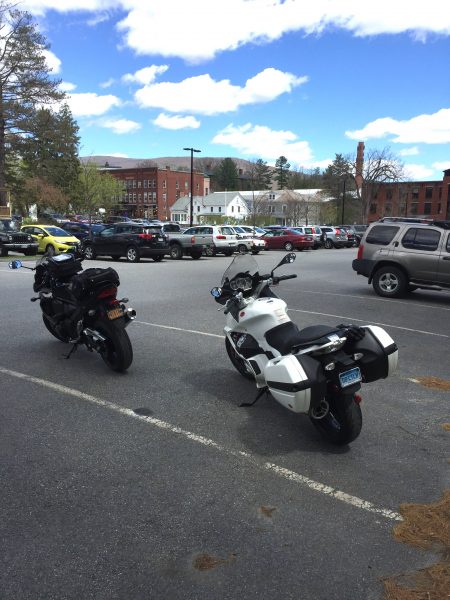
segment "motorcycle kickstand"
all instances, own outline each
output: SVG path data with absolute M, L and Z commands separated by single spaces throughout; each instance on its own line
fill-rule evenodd
M 255 399 L 251 402 L 244 402 L 239 405 L 241 407 L 249 407 L 254 405 L 261 397 L 264 393 L 268 394 L 268 390 L 269 390 L 268 386 L 265 386 L 259 391 Z
M 65 359 L 70 359 L 71 355 L 76 351 L 78 346 L 78 342 L 74 342 L 72 347 L 70 351 L 67 355 L 64 356 Z

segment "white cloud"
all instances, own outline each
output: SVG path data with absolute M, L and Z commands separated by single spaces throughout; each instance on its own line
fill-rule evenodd
M 100 83 L 99 86 L 104 89 L 106 89 L 110 87 L 115 83 L 115 79 L 113 78 L 109 78 L 109 79 L 105 81 Z
M 134 121 L 126 119 L 110 119 L 108 120 L 100 121 L 98 124 L 104 128 L 111 129 L 114 133 L 119 135 L 133 133 L 139 130 L 142 126 L 138 123 Z
M 53 74 L 56 74 L 60 72 L 61 68 L 61 61 L 54 53 L 49 50 L 43 50 L 42 53 L 44 55 L 46 64 L 47 66 Z
M 151 66 L 143 68 L 137 71 L 133 74 L 128 73 L 122 76 L 122 81 L 126 83 L 136 83 L 142 85 L 146 85 L 150 84 L 155 80 L 157 75 L 162 74 L 170 68 L 166 65 L 151 65 Z
M 159 127 L 166 129 L 174 130 L 185 129 L 196 129 L 200 127 L 200 122 L 195 117 L 191 116 L 187 116 L 175 115 L 171 116 L 164 113 L 160 113 L 152 122 Z
M 272 101 L 283 93 L 289 92 L 295 87 L 307 81 L 306 77 L 299 78 L 290 73 L 283 72 L 273 68 L 267 68 L 252 78 L 248 79 L 244 87 L 231 84 L 228 78 L 217 82 L 208 74 L 188 78 L 178 83 L 164 82 L 144 86 L 135 93 L 135 98 L 140 107 L 154 107 L 177 113 L 193 113 L 211 115 L 235 111 L 242 105 Z
M 406 148 L 402 150 L 401 150 L 397 153 L 401 156 L 410 156 L 417 155 L 419 154 L 419 150 L 417 146 L 413 146 L 415 147 Z
M 299 165 L 309 169 L 314 163 L 312 153 L 308 142 L 304 141 L 299 141 L 296 134 L 290 131 L 273 130 L 266 126 L 255 125 L 248 123 L 241 126 L 228 125 L 213 138 L 212 143 L 227 145 L 235 149 L 242 155 L 260 157 L 270 162 L 274 163 L 278 157 L 282 155 L 287 157 L 293 168 L 295 168 Z
M 391 141 L 395 143 L 402 143 L 409 144 L 414 143 L 437 144 L 450 142 L 450 109 L 442 109 L 435 113 L 419 115 L 408 120 L 399 121 L 389 117 L 377 119 L 373 122 L 369 123 L 362 129 L 354 131 L 345 131 L 346 136 L 352 139 L 365 140 L 373 138 L 383 138 L 392 136 Z
M 70 82 L 64 82 L 63 80 L 59 86 L 59 87 L 62 91 L 67 92 L 74 91 L 72 90 L 76 89 L 76 85 Z
M 432 165 L 434 169 L 441 171 L 445 170 L 450 169 L 450 159 L 447 161 L 442 161 L 433 163 L 433 165 Z
M 66 100 L 74 117 L 99 116 L 105 113 L 112 108 L 121 105 L 121 100 L 115 96 L 109 95 L 100 96 L 94 93 L 80 93 L 68 95 Z
M 435 176 L 435 172 L 434 169 L 427 167 L 423 165 L 415 164 L 404 164 L 404 171 L 407 178 L 416 181 L 421 181 L 427 180 Z
M 176 0 L 153 1 L 133 0 L 23 0 L 21 6 L 40 16 L 50 9 L 61 12 L 78 11 L 87 11 L 100 14 L 101 19 L 108 10 L 122 9 L 128 13 L 118 25 L 129 47 L 141 55 L 179 56 L 189 61 L 211 60 L 217 53 L 233 50 L 247 44 L 267 44 L 289 32 L 300 31 L 309 34 L 321 33 L 328 29 L 340 28 L 359 36 L 407 33 L 417 40 L 424 41 L 429 34 L 450 35 L 450 3 L 439 0 L 429 0 L 425 3 L 402 0 L 379 0 L 375 3 L 344 0 L 333 2 L 326 0 L 316 0 L 310 4 L 300 0 L 194 0 L 187 2 Z M 170 23 L 170 36 L 167 28 Z

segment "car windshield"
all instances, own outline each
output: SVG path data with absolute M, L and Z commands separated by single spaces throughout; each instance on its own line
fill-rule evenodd
M 52 236 L 63 237 L 72 237 L 72 234 L 67 232 L 59 227 L 55 227 L 51 226 L 53 227 L 46 227 L 45 229 L 48 234 Z
M 247 254 L 240 254 L 235 256 L 233 260 L 224 273 L 222 277 L 221 284 L 222 286 L 227 280 L 230 281 L 239 274 L 247 274 L 253 276 L 259 272 L 259 268 L 257 263 L 255 259 L 251 256 Z
M 13 220 L 2 220 L 4 219 L 0 220 L 0 231 L 18 231 L 18 227 L 15 221 Z

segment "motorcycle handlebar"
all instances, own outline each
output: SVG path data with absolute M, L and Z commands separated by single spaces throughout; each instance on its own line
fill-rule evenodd
M 297 278 L 297 274 L 293 274 L 289 275 L 273 276 L 273 283 L 276 284 L 283 280 L 287 280 L 290 279 Z

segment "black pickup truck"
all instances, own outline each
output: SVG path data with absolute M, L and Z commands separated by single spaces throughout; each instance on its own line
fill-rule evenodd
M 34 240 L 32 236 L 24 232 L 19 229 L 15 220 L 11 218 L 6 218 L 2 217 L 0 220 L 0 256 L 7 256 L 8 252 L 21 253 L 27 256 L 35 255 L 38 249 L 38 245 Z

